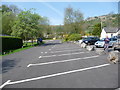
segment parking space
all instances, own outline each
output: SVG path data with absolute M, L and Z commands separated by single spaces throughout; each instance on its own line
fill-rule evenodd
M 105 55 L 99 55 L 93 51 L 87 51 L 86 49 L 80 48 L 80 46 L 76 44 L 72 43 L 69 43 L 57 44 L 61 41 L 53 41 L 49 42 L 52 43 L 47 49 L 38 51 L 40 52 L 35 59 L 35 60 L 27 64 L 25 69 L 20 73 L 18 74 L 16 78 L 9 78 L 10 81 L 3 86 L 6 88 L 50 88 L 117 88 L 118 84 L 118 69 L 117 64 L 110 64 L 107 60 L 107 56 Z M 39 47 L 36 47 L 36 53 L 39 48 Z M 58 43 L 56 44 L 53 43 Z

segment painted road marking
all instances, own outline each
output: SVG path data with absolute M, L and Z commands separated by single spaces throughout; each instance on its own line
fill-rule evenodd
M 54 53 L 63 52 L 74 51 L 78 51 L 82 49 L 77 49 L 79 50 L 67 50 L 59 51 L 49 52 L 50 53 Z
M 49 50 L 51 50 L 50 48 Z
M 11 80 L 8 80 L 8 81 L 4 83 L 4 84 L 0 86 L 0 90 L 1 89 L 10 83 Z
M 46 76 L 42 76 L 34 78 L 22 80 L 10 82 L 10 80 L 9 80 L 2 85 L 2 87 L 0 86 L 2 88 L 7 85 L 10 85 L 22 83 L 32 81 L 44 79 L 58 76 L 69 74 L 78 72 L 82 72 L 83 71 L 95 69 L 107 66 L 111 65 L 109 64 L 102 64 L 104 65 L 100 65 L 86 68 L 80 69 L 69 71 L 59 73 L 47 75 Z
M 77 58 L 64 60 L 59 61 L 55 61 L 42 63 L 33 64 L 29 64 L 27 67 L 33 66 L 37 66 L 40 65 L 38 66 L 51 64 L 60 63 L 67 62 L 80 60 L 83 59 L 87 59 L 99 57 L 99 55 L 95 56 L 87 57 L 81 58 Z
M 45 54 L 47 53 L 46 51 Z
M 65 50 L 70 50 L 77 49 L 81 49 L 79 48 L 61 48 L 63 49 L 58 50 L 60 49 L 56 49 L 56 51 Z
M 39 56 L 39 58 L 42 58 L 42 56 Z
M 77 53 L 72 53 L 64 54 L 56 55 L 44 56 L 39 56 L 39 58 L 43 58 L 52 57 L 60 56 L 71 55 L 84 53 L 90 53 L 88 52 L 81 52 Z
M 52 48 L 54 48 L 56 46 L 54 45 Z

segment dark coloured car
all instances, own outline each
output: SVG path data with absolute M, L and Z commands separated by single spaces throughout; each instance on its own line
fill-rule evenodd
M 97 37 L 88 37 L 84 39 L 83 42 L 84 43 L 88 45 L 94 45 L 96 41 L 97 42 L 99 40 L 101 40 Z

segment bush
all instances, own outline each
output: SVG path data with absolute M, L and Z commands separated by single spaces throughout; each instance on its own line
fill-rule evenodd
M 9 36 L 1 36 L 0 38 L 2 38 L 2 52 L 9 50 L 12 50 L 20 48 L 23 46 L 23 43 L 21 38 Z
M 80 34 L 72 34 L 67 37 L 67 41 L 77 41 L 81 39 L 82 38 Z

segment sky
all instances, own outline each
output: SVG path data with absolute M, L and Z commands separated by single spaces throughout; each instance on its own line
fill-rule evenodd
M 35 12 L 42 16 L 48 17 L 48 18 L 50 21 L 50 25 L 63 25 L 64 21 L 64 15 L 65 7 L 66 9 L 69 5 L 70 6 L 75 9 L 77 10 L 78 9 L 83 13 L 84 19 L 88 18 L 89 17 L 99 16 L 109 14 L 111 12 L 118 13 L 118 2 L 2 2 L 2 4 L 11 5 L 15 5 L 19 8 L 23 10 L 27 9 L 28 11 L 31 8 L 35 8 Z

